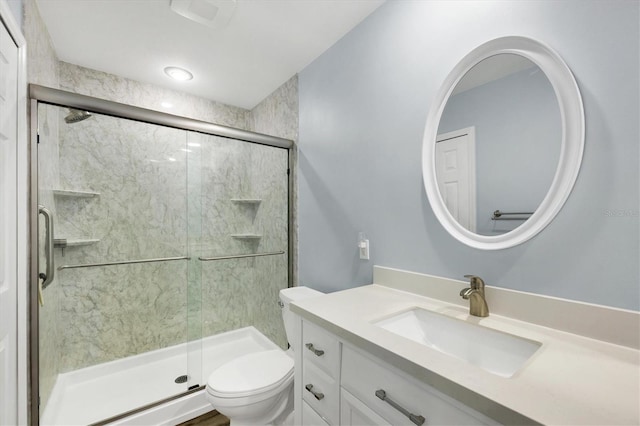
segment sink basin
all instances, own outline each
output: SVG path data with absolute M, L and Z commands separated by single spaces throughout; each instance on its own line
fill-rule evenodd
M 420 308 L 415 308 L 372 323 L 377 326 L 403 337 L 407 338 L 454 357 L 466 361 L 491 373 L 507 378 L 513 376 L 538 349 L 541 343 L 473 324 Z

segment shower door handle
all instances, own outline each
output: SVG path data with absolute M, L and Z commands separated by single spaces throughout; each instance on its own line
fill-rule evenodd
M 46 288 L 53 280 L 55 272 L 54 261 L 54 228 L 53 215 L 50 210 L 39 204 L 39 214 L 43 215 L 45 219 L 46 242 L 45 243 L 46 268 L 44 273 L 40 272 L 38 277 L 43 280 L 42 285 L 42 289 Z

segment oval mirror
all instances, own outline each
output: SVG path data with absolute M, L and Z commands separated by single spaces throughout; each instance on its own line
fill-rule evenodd
M 584 143 L 584 118 L 581 97 L 576 83 L 569 69 L 559 56 L 548 47 L 536 41 L 521 37 L 505 37 L 488 42 L 469 53 L 451 72 L 437 94 L 427 120 L 423 144 L 423 174 L 426 192 L 434 212 L 447 231 L 461 242 L 480 249 L 502 249 L 522 243 L 540 232 L 560 210 L 573 187 L 581 162 Z

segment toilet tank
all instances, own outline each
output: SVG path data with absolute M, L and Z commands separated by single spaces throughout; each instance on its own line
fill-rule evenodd
M 324 293 L 318 291 L 304 286 L 298 286 L 280 290 L 280 299 L 282 311 L 282 315 L 284 323 L 287 340 L 292 348 L 296 346 L 292 342 L 293 337 L 296 336 L 296 324 L 294 318 L 294 314 L 290 313 L 289 306 L 290 302 L 323 295 Z

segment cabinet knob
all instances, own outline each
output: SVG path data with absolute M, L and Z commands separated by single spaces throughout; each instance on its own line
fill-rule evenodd
M 325 353 L 324 352 L 323 350 L 316 349 L 312 343 L 306 343 L 305 346 L 317 356 L 321 356 Z
M 323 393 L 314 391 L 313 388 L 314 386 L 311 384 L 307 384 L 305 387 L 305 389 L 311 393 L 317 400 L 321 400 L 324 398 L 324 394 Z

